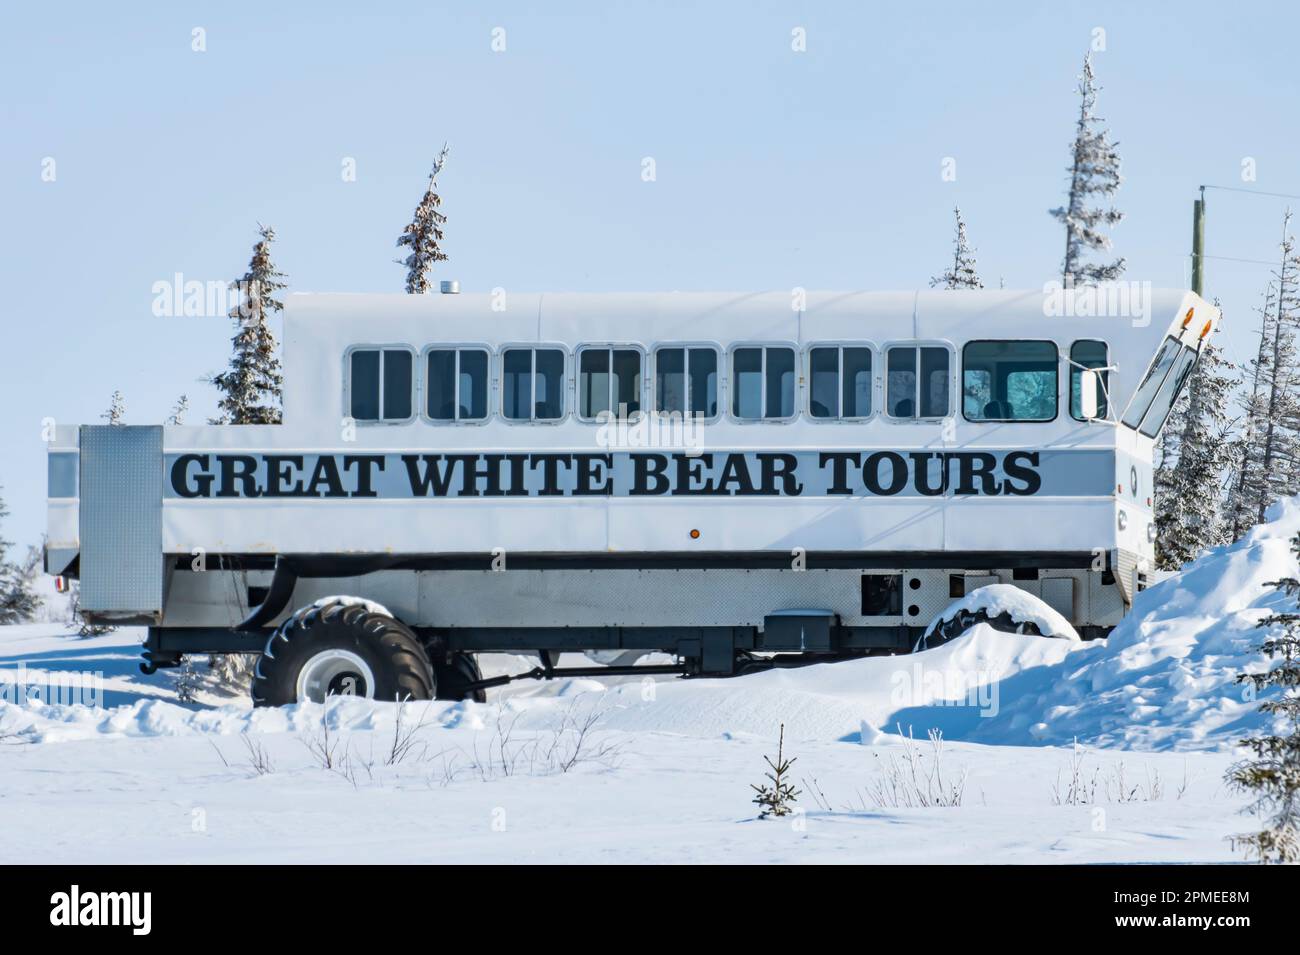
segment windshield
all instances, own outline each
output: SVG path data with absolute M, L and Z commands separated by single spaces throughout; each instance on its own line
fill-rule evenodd
M 1166 378 L 1143 421 L 1141 433 L 1152 438 L 1156 436 L 1165 422 L 1186 381 L 1194 368 L 1199 353 L 1183 346 L 1176 359 L 1173 368 Z
M 1172 337 L 1167 337 L 1155 361 L 1139 386 L 1123 418 L 1123 424 L 1136 429 L 1145 416 L 1151 405 L 1157 391 L 1164 381 L 1178 354 L 1181 347 L 1177 340 Z

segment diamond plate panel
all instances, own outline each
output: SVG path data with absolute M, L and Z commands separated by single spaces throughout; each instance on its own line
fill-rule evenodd
M 836 612 L 846 624 L 861 621 L 860 571 L 815 569 L 805 571 L 724 569 L 660 570 L 605 569 L 591 570 L 421 571 L 420 622 L 432 626 L 471 627 L 498 626 L 761 626 L 764 616 L 777 610 L 818 609 Z
M 82 426 L 80 430 L 80 606 L 83 611 L 123 616 L 158 616 L 163 606 L 163 562 L 161 549 L 162 433 L 161 426 Z

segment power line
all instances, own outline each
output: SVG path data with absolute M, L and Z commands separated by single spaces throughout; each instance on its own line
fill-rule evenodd
M 1202 255 L 1200 258 L 1241 263 L 1257 264 L 1269 266 L 1273 266 L 1277 264 L 1275 261 L 1258 260 L 1209 255 Z
M 1209 189 L 1242 193 L 1263 197 L 1284 198 L 1289 199 L 1300 200 L 1300 195 L 1278 193 L 1235 187 L 1228 187 L 1213 185 L 1201 185 L 1199 188 L 1203 190 Z

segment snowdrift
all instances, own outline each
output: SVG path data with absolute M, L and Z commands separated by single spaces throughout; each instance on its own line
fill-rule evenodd
M 489 704 L 457 703 L 412 704 L 439 726 L 487 727 L 503 715 L 523 730 L 548 728 L 569 706 L 599 707 L 607 729 L 709 737 L 747 735 L 771 738 L 783 722 L 788 738 L 874 743 L 885 733 L 940 729 L 951 739 L 1003 745 L 1084 744 L 1144 750 L 1224 750 L 1269 721 L 1234 681 L 1237 673 L 1266 666 L 1255 648 L 1263 636 L 1256 623 L 1286 602 L 1268 583 L 1298 572 L 1289 541 L 1300 529 L 1300 497 L 1274 505 L 1268 520 L 1241 541 L 1212 551 L 1137 597 L 1132 613 L 1107 641 L 1093 643 L 1002 633 L 982 625 L 956 640 L 924 653 L 771 671 L 733 680 L 630 681 L 612 685 L 589 679 L 523 686 Z M 109 672 L 102 706 L 0 701 L 0 734 L 17 741 L 42 742 L 107 737 L 311 731 L 324 717 L 334 729 L 382 729 L 393 726 L 395 705 L 348 699 L 252 712 L 244 704 L 196 709 L 170 703 L 170 676 L 141 677 L 133 671 L 138 648 L 120 634 L 89 641 L 55 638 L 56 652 L 24 653 L 22 640 L 0 640 L 0 680 L 12 679 L 12 669 L 21 659 L 32 674 L 100 660 Z

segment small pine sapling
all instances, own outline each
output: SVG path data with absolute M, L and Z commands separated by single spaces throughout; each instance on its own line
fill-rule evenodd
M 768 782 L 750 786 L 757 793 L 753 802 L 761 807 L 759 818 L 766 818 L 770 816 L 781 817 L 793 812 L 793 804 L 801 793 L 789 781 L 788 776 L 796 758 L 786 759 L 783 752 L 784 727 L 781 723 L 777 756 L 775 760 L 765 754 L 764 759 L 771 770 L 764 774 Z

